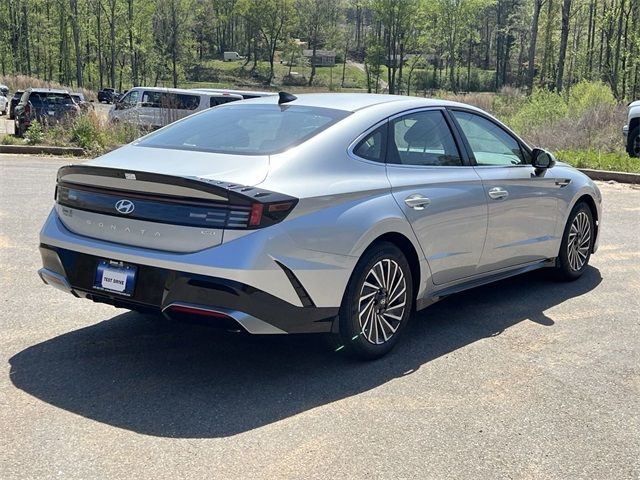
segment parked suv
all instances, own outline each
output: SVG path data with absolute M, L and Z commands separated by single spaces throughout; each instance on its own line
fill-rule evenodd
M 100 103 L 104 102 L 107 103 L 113 103 L 117 100 L 118 96 L 118 92 L 113 88 L 103 88 L 98 92 L 97 96 Z
M 9 110 L 9 119 L 13 119 L 15 118 L 14 114 L 15 108 L 18 103 L 24 92 L 23 90 L 17 90 L 14 94 L 12 98 L 10 99 Z
M 626 146 L 628 154 L 632 157 L 640 157 L 640 100 L 638 100 L 629 104 L 628 119 L 627 125 L 623 126 L 623 133 L 626 138 Z
M 42 89 L 34 89 L 30 88 L 25 91 L 15 109 L 15 134 L 22 137 L 26 131 L 35 119 L 42 124 L 55 124 L 66 120 L 70 117 L 76 116 L 80 109 L 66 90 Z

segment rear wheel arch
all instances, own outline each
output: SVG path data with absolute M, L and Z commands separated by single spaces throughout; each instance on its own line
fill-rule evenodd
M 401 233 L 395 232 L 387 232 L 374 239 L 366 248 L 363 253 L 375 247 L 381 243 L 386 242 L 394 244 L 404 255 L 411 269 L 414 296 L 418 294 L 422 276 L 420 260 L 416 249 L 411 240 Z

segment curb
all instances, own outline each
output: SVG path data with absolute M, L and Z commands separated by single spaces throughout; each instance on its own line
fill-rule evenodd
M 597 170 L 593 169 L 577 169 L 593 180 L 606 181 L 614 181 L 619 183 L 636 184 L 640 184 L 640 174 L 636 173 Z
M 72 147 L 41 146 L 22 145 L 0 145 L 0 153 L 11 154 L 24 154 L 39 155 L 44 154 L 66 156 L 83 156 L 85 153 L 82 148 Z

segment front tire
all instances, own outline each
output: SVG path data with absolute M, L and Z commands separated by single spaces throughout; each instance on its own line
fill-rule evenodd
M 392 243 L 382 242 L 366 251 L 356 266 L 347 287 L 339 313 L 339 333 L 337 337 L 340 349 L 344 348 L 348 354 L 357 358 L 368 360 L 380 358 L 392 350 L 409 320 L 411 314 L 413 298 L 413 283 L 411 269 L 402 251 Z
M 565 228 L 556 267 L 557 276 L 560 280 L 571 281 L 578 279 L 583 274 L 587 267 L 591 254 L 595 237 L 595 232 L 593 216 L 591 210 L 587 204 L 583 202 L 578 202 L 574 207 L 570 215 Z
M 630 157 L 640 157 L 640 125 L 634 128 L 629 134 L 627 146 L 627 151 Z

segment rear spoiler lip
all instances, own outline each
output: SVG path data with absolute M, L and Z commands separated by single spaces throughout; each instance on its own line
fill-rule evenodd
M 293 202 L 297 203 L 298 199 L 284 194 L 255 187 L 193 176 L 186 176 L 170 175 L 150 172 L 107 167 L 84 165 L 65 165 L 58 170 L 57 183 L 67 182 L 74 183 L 64 180 L 64 176 L 76 174 L 99 176 L 129 180 L 136 180 L 154 183 L 174 185 L 209 193 L 225 198 L 230 203 L 250 206 L 254 203 L 268 203 Z

